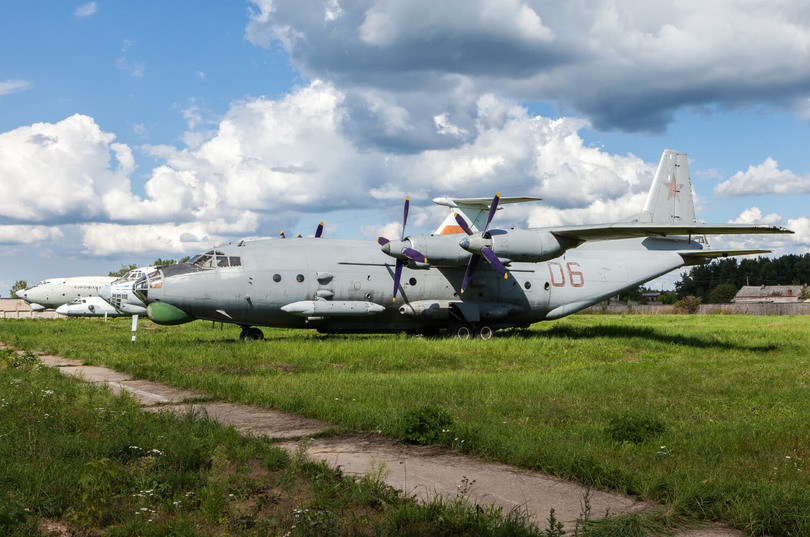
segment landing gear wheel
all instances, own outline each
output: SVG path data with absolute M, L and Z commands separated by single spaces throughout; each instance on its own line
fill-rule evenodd
M 484 325 L 477 328 L 476 333 L 477 338 L 484 340 L 490 339 L 494 333 L 493 329 L 488 326 Z
M 470 339 L 473 335 L 473 330 L 471 326 L 467 324 L 463 323 L 453 323 L 448 327 L 447 332 L 447 336 L 450 338 L 465 339 Z
M 243 327 L 243 328 L 240 334 L 240 339 L 245 341 L 249 340 L 254 341 L 260 341 L 264 339 L 264 334 L 260 329 L 253 327 Z

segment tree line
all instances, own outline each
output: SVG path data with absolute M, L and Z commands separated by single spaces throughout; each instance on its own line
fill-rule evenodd
M 678 297 L 693 296 L 700 298 L 704 302 L 729 302 L 743 286 L 802 285 L 810 284 L 810 254 L 799 255 L 795 254 L 788 254 L 777 258 L 759 257 L 752 259 L 723 258 L 715 260 L 705 265 L 694 266 L 688 272 L 683 274 L 680 281 L 675 284 L 675 291 Z

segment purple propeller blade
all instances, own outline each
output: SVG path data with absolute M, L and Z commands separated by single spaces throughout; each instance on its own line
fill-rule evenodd
M 383 246 L 391 241 L 383 237 L 378 237 L 377 239 L 378 245 L 379 243 L 382 247 Z
M 282 230 L 280 233 L 280 238 L 284 239 L 285 238 L 286 238 L 284 233 Z
M 403 250 L 403 254 L 413 261 L 424 263 L 427 263 L 427 258 L 419 252 L 411 248 L 406 248 Z
M 323 222 L 320 222 L 316 230 L 315 234 L 315 238 L 319 238 L 322 236 L 323 232 L 324 226 Z
M 458 213 L 454 214 L 455 219 L 459 225 L 468 235 L 472 235 L 473 233 L 471 229 L 464 218 Z
M 476 255 L 472 255 L 471 257 L 465 273 L 464 279 L 462 283 L 461 291 L 462 295 L 471 282 L 474 273 L 479 262 L 480 257 Z
M 481 253 L 499 274 L 505 278 L 508 278 L 508 274 L 506 269 L 494 252 L 492 251 L 490 247 L 486 246 L 482 248 Z
M 487 231 L 497 209 L 498 204 L 500 196 L 500 193 L 496 193 L 495 197 L 494 197 L 490 207 L 486 224 L 484 231 Z
M 395 272 L 394 279 L 394 283 L 393 300 L 395 303 L 398 289 L 399 288 L 402 271 L 404 264 L 403 260 L 398 259 L 396 262 Z
M 402 227 L 401 240 L 404 240 L 405 236 L 405 228 L 407 221 L 409 209 L 409 198 L 407 195 L 404 206 L 403 224 Z

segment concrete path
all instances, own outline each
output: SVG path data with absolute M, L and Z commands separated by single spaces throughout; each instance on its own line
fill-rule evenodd
M 570 531 L 580 512 L 587 489 L 580 485 L 540 473 L 478 459 L 435 446 L 405 446 L 380 437 L 357 435 L 347 435 L 338 437 L 311 439 L 308 444 L 308 455 L 317 460 L 324 460 L 347 473 L 360 476 L 383 468 L 384 479 L 387 484 L 419 498 L 425 498 L 437 494 L 453 497 L 463 488 L 470 499 L 480 504 L 502 506 L 505 513 L 514 508 L 525 509 L 542 528 L 551 508 Z M 130 376 L 104 367 L 86 366 L 79 361 L 44 355 L 39 358 L 44 364 L 59 368 L 62 373 L 97 383 L 106 383 L 116 392 L 126 390 L 139 400 L 146 411 L 186 412 L 189 407 L 205 412 L 208 416 L 245 434 L 260 435 L 282 440 L 280 445 L 290 452 L 294 451 L 299 443 L 294 440 L 326 431 L 331 427 L 325 423 L 263 408 L 216 401 L 205 401 L 210 397 L 200 392 L 175 388 L 159 383 L 134 379 Z M 612 516 L 648 509 L 655 506 L 621 494 L 590 490 L 590 501 L 593 519 L 603 516 L 608 508 Z M 744 537 L 741 532 L 715 525 L 689 530 L 677 535 L 683 537 Z

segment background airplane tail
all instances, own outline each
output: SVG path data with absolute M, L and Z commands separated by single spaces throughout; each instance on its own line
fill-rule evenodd
M 688 167 L 687 155 L 667 148 L 663 154 L 653 181 L 643 210 L 637 217 L 639 222 L 650 223 L 666 223 L 687 224 L 696 222 L 692 188 Z

